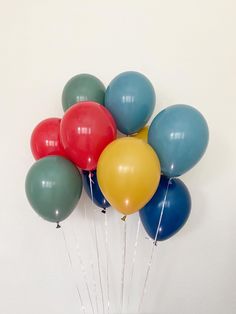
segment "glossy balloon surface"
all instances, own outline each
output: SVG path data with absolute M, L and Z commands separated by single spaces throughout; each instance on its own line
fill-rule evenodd
M 37 160 L 43 157 L 51 155 L 57 155 L 61 156 L 66 157 L 66 153 L 62 145 L 60 138 L 60 127 L 61 119 L 57 118 L 49 118 L 40 122 L 34 129 L 31 136 L 31 150 L 34 157 Z
M 29 201 L 34 210 L 43 218 L 51 222 L 60 222 L 68 217 L 76 206 L 80 197 L 82 189 L 82 183 L 81 176 L 77 168 L 69 161 L 61 157 L 53 156 L 46 157 L 39 160 L 31 167 L 26 177 L 25 186 L 26 194 Z
M 66 152 L 70 159 L 80 168 L 84 170 L 96 170 L 98 158 L 106 146 L 116 138 L 116 127 L 114 119 L 108 110 L 100 104 L 93 102 L 81 102 L 68 109 L 64 116 L 61 123 L 61 138 Z
M 154 151 L 151 146 L 140 140 L 129 137 L 118 139 L 108 145 L 101 155 L 99 159 L 97 171 L 98 182 L 102 192 L 111 205 L 120 212 L 126 215 L 131 214 L 139 210 L 148 202 L 155 192 L 159 182 L 160 176 L 160 166 L 159 161 Z
M 153 112 L 155 104 L 156 98 L 154 89 L 151 83 L 146 76 L 138 72 L 128 71 L 129 72 L 124 72 L 115 77 L 110 83 L 106 91 L 105 98 L 105 105 L 107 109 L 111 112 L 116 122 L 118 130 L 125 134 L 132 134 L 137 132 L 146 125 Z
M 103 83 L 99 79 L 92 75 L 88 74 L 80 74 L 73 77 L 68 81 L 63 90 L 62 97 L 62 103 L 64 111 L 65 111 L 75 104 L 82 101 L 93 101 L 98 103 L 102 105 L 104 104 L 105 91 L 105 87 Z
M 185 184 L 179 179 L 170 179 L 162 175 L 161 178 L 160 183 L 156 192 L 150 201 L 140 211 L 140 217 L 144 227 L 149 236 L 153 239 L 155 239 L 156 234 L 160 219 L 163 206 L 164 206 L 163 213 L 159 228 L 158 234 L 156 240 L 160 240 L 159 241 L 168 239 L 180 230 L 186 222 L 189 216 L 191 208 L 191 199 L 190 194 Z M 169 181 L 169 187 L 167 186 Z
M 155 150 L 160 160 L 162 172 L 169 177 L 174 177 L 179 176 L 191 169 L 202 157 L 207 147 L 209 138 L 209 133 L 207 123 L 201 113 L 193 107 L 186 105 L 173 105 L 163 110 L 155 117 L 150 126 L 148 136 L 148 142 Z

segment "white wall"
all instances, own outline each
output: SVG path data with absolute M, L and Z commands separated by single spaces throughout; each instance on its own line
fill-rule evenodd
M 42 220 L 31 210 L 24 193 L 24 181 L 27 170 L 33 162 L 29 147 L 29 137 L 34 126 L 43 118 L 63 115 L 60 99 L 62 89 L 68 78 L 77 73 L 85 72 L 97 75 L 107 84 L 119 72 L 130 69 L 141 71 L 149 77 L 155 86 L 158 97 L 156 113 L 170 104 L 181 103 L 192 104 L 204 114 L 210 126 L 210 142 L 207 153 L 201 162 L 191 171 L 182 178 L 191 191 L 193 205 L 191 217 L 183 230 L 173 238 L 160 244 L 155 255 L 146 297 L 142 308 L 142 313 L 175 314 L 232 314 L 236 312 L 235 267 L 236 263 L 235 242 L 236 238 L 235 173 L 236 148 L 235 141 L 235 100 L 236 52 L 235 35 L 236 19 L 235 15 L 236 5 L 234 0 L 164 0 L 140 1 L 70 0 L 12 1 L 1 1 L 0 32 L 1 43 L 0 76 L 0 96 L 1 112 L 0 135 L 1 142 L 0 185 L 0 314 L 7 314 L 71 314 L 80 313 L 80 306 L 75 287 L 75 280 L 79 284 L 84 303 L 89 304 L 75 248 L 72 227 L 78 237 L 80 254 L 88 272 L 88 280 L 91 290 L 90 256 L 94 257 L 94 245 L 88 232 L 88 225 L 92 230 L 91 217 L 85 221 L 82 199 L 75 213 L 63 225 L 69 249 L 72 255 L 76 275 L 72 275 L 63 240 L 62 232 L 55 229 L 53 225 Z M 112 312 L 120 313 L 120 285 L 122 225 L 116 212 L 109 214 L 110 290 Z M 127 313 L 136 313 L 151 245 L 142 231 L 139 244 L 131 300 Z M 128 248 L 126 280 L 129 280 L 134 237 L 136 231 L 137 215 L 128 221 Z M 96 213 L 103 276 L 105 272 L 103 216 Z M 92 209 L 89 201 L 85 202 L 90 217 Z M 126 282 L 125 291 L 126 298 L 130 289 Z M 103 283 L 105 293 L 105 279 Z

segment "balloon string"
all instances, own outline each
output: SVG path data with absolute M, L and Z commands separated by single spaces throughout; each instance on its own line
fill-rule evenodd
M 106 271 L 107 275 L 106 281 L 107 279 L 107 313 L 109 314 L 110 307 L 110 303 L 109 280 L 109 255 L 108 238 L 108 226 L 107 211 L 105 214 L 105 236 L 106 252 L 106 257 L 107 267 Z
M 127 228 L 126 221 L 124 221 L 124 225 L 123 240 L 123 260 L 122 264 L 121 281 L 121 313 L 123 313 L 124 301 L 124 290 L 125 276 L 125 272 L 126 256 L 126 252 L 127 246 L 126 248 L 127 236 Z
M 73 228 L 73 232 L 76 243 L 76 250 L 79 260 L 80 266 L 84 281 L 89 298 L 92 311 L 93 314 L 95 313 L 94 310 L 93 304 L 92 302 L 91 295 L 89 287 L 87 278 L 87 274 L 86 269 L 81 256 L 79 248 L 79 242 L 77 237 L 75 233 L 75 231 Z
M 99 274 L 100 290 L 101 288 L 102 303 L 103 313 L 105 313 L 104 302 L 103 291 L 101 275 L 100 258 L 98 247 L 97 230 L 95 221 L 94 217 L 94 213 L 93 216 L 93 222 L 95 234 L 96 253 L 97 257 L 97 263 Z
M 92 272 L 93 287 L 95 296 L 96 304 L 96 310 L 97 314 L 99 314 L 98 303 L 97 284 L 96 286 L 95 272 L 94 267 L 93 258 L 90 258 L 90 264 Z M 91 233 L 90 228 L 88 221 L 87 214 L 87 210 L 86 205 L 84 200 L 84 210 L 87 223 L 88 227 L 89 233 L 91 236 L 92 241 L 93 241 Z
M 73 277 L 75 277 L 75 274 L 73 265 L 70 252 L 69 251 L 69 250 L 66 239 L 64 231 L 64 228 L 61 228 L 63 236 L 65 247 L 67 254 L 68 258 L 72 273 Z M 85 308 L 84 304 L 82 300 L 81 294 L 78 286 L 76 282 L 75 284 L 77 293 L 80 301 L 82 312 L 85 314 L 86 312 L 85 313 Z
M 101 292 L 102 306 L 103 310 L 103 314 L 105 314 L 104 297 L 102 283 L 101 272 L 100 261 L 100 257 L 98 247 L 98 243 L 97 228 L 96 226 L 94 213 L 92 214 L 93 218 L 93 224 L 95 236 L 96 253 L 97 257 L 97 263 L 99 275 L 99 279 Z M 91 171 L 89 174 L 90 186 L 90 190 L 92 203 L 94 206 L 93 197 L 93 191 L 92 186 Z
M 132 284 L 134 272 L 135 265 L 137 252 L 138 241 L 140 229 L 141 220 L 139 216 L 137 227 L 136 238 L 135 237 L 134 249 L 132 261 L 131 274 L 129 286 L 129 293 L 128 298 L 127 307 L 129 307 L 130 300 L 132 288 Z
M 170 183 L 171 185 L 171 179 L 173 178 L 169 178 L 165 194 L 164 199 L 162 205 L 162 207 L 158 224 L 156 231 L 155 238 L 153 243 L 149 260 L 146 274 L 143 288 L 139 305 L 138 312 L 139 313 L 140 313 L 144 298 L 146 294 L 147 286 L 148 281 L 152 263 L 154 253 L 154 249 L 157 243 L 157 239 L 160 229 L 160 227 L 164 211 L 166 200 L 169 188 Z

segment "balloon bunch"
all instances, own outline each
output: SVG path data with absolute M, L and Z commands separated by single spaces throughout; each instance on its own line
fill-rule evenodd
M 148 129 L 146 125 L 153 113 L 156 101 L 155 91 L 150 81 L 141 73 L 129 71 L 120 74 L 111 81 L 107 89 L 100 80 L 91 75 L 85 74 L 78 75 L 69 80 L 65 86 L 62 95 L 62 104 L 65 112 L 63 118 L 50 118 L 42 121 L 34 129 L 31 138 L 31 149 L 36 161 L 29 171 L 26 178 L 26 194 L 31 205 L 38 214 L 49 221 L 58 223 L 68 217 L 79 201 L 82 189 L 81 168 L 85 190 L 94 203 L 104 210 L 111 205 L 125 216 L 139 211 L 142 222 L 149 236 L 156 240 L 163 240 L 168 238 L 178 231 L 185 223 L 190 212 L 191 202 L 190 194 L 182 181 L 176 178 L 190 169 L 200 160 L 206 149 L 209 137 L 207 123 L 199 111 L 189 105 L 177 105 L 171 106 L 157 114 Z M 128 136 L 117 139 L 117 130 Z

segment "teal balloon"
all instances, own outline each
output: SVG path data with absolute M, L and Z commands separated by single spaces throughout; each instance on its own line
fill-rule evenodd
M 201 158 L 206 150 L 209 139 L 209 132 L 207 122 L 201 113 L 194 108 L 188 105 L 173 105 L 163 110 L 155 117 L 150 126 L 148 136 L 148 142 L 155 150 L 160 160 L 162 173 L 169 177 L 176 177 L 181 175 L 191 169 Z
M 88 74 L 80 74 L 71 78 L 66 84 L 63 90 L 62 97 L 62 102 L 63 110 L 65 111 L 75 104 L 81 101 L 93 101 L 98 103 L 104 106 L 105 88 L 103 83 L 99 79 L 92 75 Z
M 51 222 L 59 222 L 67 218 L 72 212 L 76 206 L 80 198 L 82 190 L 82 181 L 81 176 L 77 168 L 69 160 L 56 156 L 49 156 L 51 157 L 46 157 L 39 160 L 31 167 L 27 175 L 25 183 L 26 194 L 29 202 L 34 210 L 44 219 Z
M 155 92 L 153 87 L 151 83 L 146 76 L 138 72 L 131 71 L 127 71 L 120 74 L 113 79 L 109 85 L 106 91 L 105 98 L 105 106 L 111 113 L 116 122 L 119 131 L 127 135 L 135 133 L 145 126 L 152 114 L 155 106 L 156 98 Z

